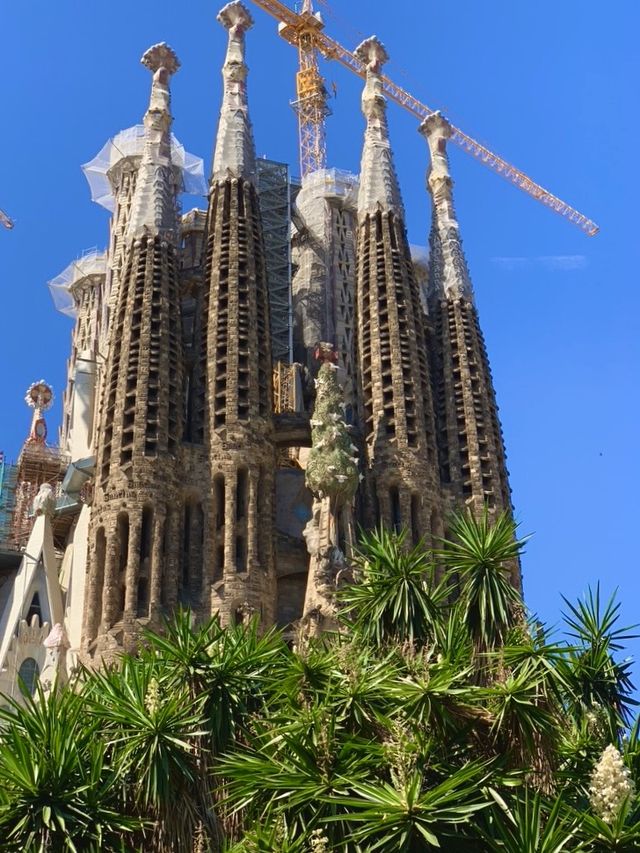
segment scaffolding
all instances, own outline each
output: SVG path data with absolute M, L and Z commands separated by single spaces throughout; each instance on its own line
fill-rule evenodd
M 112 212 L 115 210 L 115 201 L 109 175 L 110 170 L 120 161 L 129 157 L 141 157 L 144 149 L 145 141 L 145 129 L 143 125 L 136 125 L 119 133 L 107 142 L 93 159 L 81 167 L 90 186 L 92 200 Z M 181 172 L 183 192 L 192 195 L 205 196 L 208 190 L 204 176 L 203 160 L 188 152 L 172 133 L 171 138 L 171 158 L 173 165 Z
M 288 412 L 300 412 L 303 408 L 303 400 L 301 370 L 301 365 L 295 363 L 291 364 L 276 361 L 273 368 L 273 406 L 275 414 L 282 414 Z
M 16 497 L 17 469 L 16 465 L 8 462 L 4 453 L 0 450 L 0 550 L 11 550 L 11 530 L 12 520 Z
M 272 358 L 274 363 L 281 361 L 292 362 L 292 306 L 290 236 L 291 222 L 291 183 L 287 164 L 265 159 L 257 159 L 257 183 L 264 237 L 269 296 Z
M 73 291 L 74 287 L 77 283 L 93 277 L 100 281 L 105 277 L 107 269 L 107 259 L 106 252 L 101 252 L 96 249 L 91 249 L 67 266 L 63 272 L 48 282 L 48 286 L 56 309 L 61 313 L 75 319 L 77 315 L 77 306 Z

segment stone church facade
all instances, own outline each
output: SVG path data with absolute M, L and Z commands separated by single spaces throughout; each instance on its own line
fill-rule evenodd
M 52 393 L 44 381 L 29 389 L 34 421 L 16 466 L 8 467 L 0 495 L 0 665 L 15 678 L 23 658 L 35 661 L 38 674 L 64 658 L 97 662 L 134 647 L 143 628 L 161 627 L 163 618 L 178 606 L 189 606 L 199 619 L 219 612 L 224 623 L 251 618 L 286 629 L 331 623 L 333 589 L 348 561 L 358 525 L 406 529 L 409 540 L 430 543 L 444 535 L 453 508 L 511 512 L 505 455 L 492 381 L 455 212 L 446 146 L 451 127 L 436 113 L 421 125 L 431 159 L 426 182 L 433 204 L 427 273 L 411 256 L 388 128 L 381 75 L 387 52 L 376 38 L 367 39 L 357 50 L 368 71 L 361 102 L 366 125 L 359 176 L 328 169 L 306 177 L 286 207 L 284 263 L 290 269 L 289 307 L 273 300 L 273 232 L 268 228 L 249 112 L 245 50 L 252 19 L 241 2 L 230 2 L 217 17 L 228 34 L 222 102 L 210 179 L 205 186 L 200 161 L 184 151 L 171 132 L 170 80 L 181 64 L 166 43 L 152 46 L 141 59 L 151 76 L 151 94 L 142 125 L 119 133 L 85 169 L 95 200 L 112 210 L 107 252 L 83 257 L 50 284 L 56 306 L 75 319 L 58 449 L 47 444 L 44 414 Z M 183 191 L 207 193 L 208 207 L 180 215 L 179 196 Z M 276 327 L 290 334 L 288 358 L 271 333 Z

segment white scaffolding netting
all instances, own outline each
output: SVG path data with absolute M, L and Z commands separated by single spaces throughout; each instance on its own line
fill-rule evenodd
M 120 160 L 129 157 L 141 156 L 144 150 L 145 136 L 145 129 L 143 125 L 137 125 L 120 132 L 107 142 L 96 156 L 89 162 L 83 165 L 82 169 L 89 184 L 93 201 L 113 212 L 115 205 L 112 188 L 108 176 L 109 170 Z M 172 163 L 182 172 L 182 191 L 191 195 L 205 196 L 207 192 L 203 160 L 188 152 L 172 133 L 171 138 Z
M 347 205 L 356 205 L 359 185 L 359 176 L 344 170 L 333 168 L 318 170 L 305 176 L 302 182 L 302 192 L 312 197 L 337 198 L 343 199 Z
M 76 307 L 72 289 L 74 284 L 82 280 L 93 276 L 102 277 L 106 275 L 107 265 L 107 254 L 96 249 L 88 250 L 81 258 L 75 260 L 70 264 L 57 276 L 47 283 L 56 309 L 63 314 L 72 318 L 76 318 Z

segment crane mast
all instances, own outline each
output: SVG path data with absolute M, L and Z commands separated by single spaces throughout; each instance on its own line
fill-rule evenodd
M 299 134 L 300 165 L 302 177 L 326 167 L 326 134 L 325 119 L 330 112 L 327 93 L 318 63 L 318 36 L 323 26 L 320 16 L 314 13 L 311 0 L 305 0 L 298 22 L 294 24 L 283 22 L 279 28 L 279 33 L 284 39 L 297 46 L 299 63 L 298 71 L 296 75 L 296 100 L 292 103 L 298 116 Z
M 366 67 L 353 53 L 323 32 L 323 25 L 319 14 L 313 12 L 312 0 L 304 0 L 300 15 L 278 0 L 251 0 L 254 4 L 279 21 L 279 35 L 298 48 L 299 68 L 296 79 L 297 98 L 294 102 L 299 124 L 301 173 L 303 177 L 326 166 L 326 145 L 325 118 L 329 113 L 327 92 L 318 65 L 318 55 L 322 54 L 326 59 L 335 60 L 362 78 L 366 78 Z M 452 124 L 451 141 L 468 154 L 530 196 L 580 228 L 587 236 L 594 236 L 600 229 L 595 222 L 532 180 L 528 175 L 499 156 Z M 420 101 L 386 76 L 381 75 L 385 92 L 394 101 L 422 121 L 436 111 Z

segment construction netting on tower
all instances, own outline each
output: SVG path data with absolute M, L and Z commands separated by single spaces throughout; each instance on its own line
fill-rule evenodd
M 75 318 L 77 313 L 76 301 L 73 294 L 73 286 L 77 283 L 93 276 L 100 278 L 106 274 L 107 262 L 106 252 L 102 252 L 95 249 L 87 251 L 81 258 L 75 260 L 70 264 L 58 275 L 47 283 L 56 309 L 64 315 Z
M 338 169 L 324 169 L 304 176 L 301 189 L 297 196 L 292 218 L 295 229 L 292 238 L 295 273 L 292 286 L 294 309 L 294 360 L 305 364 L 313 372 L 317 366 L 313 354 L 318 341 L 328 341 L 336 348 L 341 369 L 340 380 L 344 385 L 346 405 L 352 409 L 355 403 L 354 367 L 353 363 L 354 343 L 355 237 L 358 176 Z
M 257 184 L 263 229 L 269 293 L 272 359 L 274 363 L 279 361 L 290 362 L 292 358 L 291 326 L 292 322 L 290 234 L 291 228 L 291 184 L 287 164 L 260 158 L 256 161 L 257 171 Z
M 6 550 L 11 548 L 11 527 L 13 511 L 15 506 L 17 471 L 17 467 L 13 464 L 9 463 L 4 453 L 0 450 L 0 550 Z
M 126 158 L 141 157 L 144 149 L 145 139 L 145 127 L 139 124 L 120 132 L 108 141 L 91 161 L 83 165 L 82 169 L 89 184 L 93 201 L 113 212 L 116 207 L 109 177 L 109 172 L 117 163 Z M 171 138 L 171 155 L 174 166 L 180 170 L 182 177 L 182 191 L 191 195 L 206 196 L 207 186 L 204 176 L 204 165 L 202 159 L 186 151 L 184 147 L 172 133 Z

